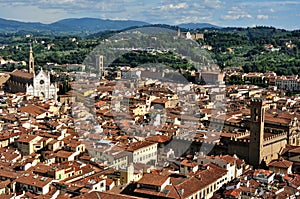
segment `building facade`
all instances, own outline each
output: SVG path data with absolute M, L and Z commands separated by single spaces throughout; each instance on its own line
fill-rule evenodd
M 7 88 L 9 92 L 16 93 L 20 92 L 39 97 L 43 97 L 46 99 L 57 99 L 57 87 L 55 83 L 51 83 L 51 81 L 50 74 L 46 72 L 41 69 L 36 75 L 35 71 L 34 64 L 34 59 L 32 47 L 30 44 L 30 49 L 28 67 L 28 72 L 20 70 L 16 70 L 11 73 L 10 74 L 10 78 L 7 82 Z
M 47 73 L 41 69 L 39 73 L 33 77 L 33 83 L 31 84 L 27 84 L 26 87 L 26 94 L 29 94 L 35 96 L 43 97 L 46 99 L 57 99 L 57 91 L 56 86 L 55 84 L 51 84 L 50 79 L 50 75 L 51 74 Z

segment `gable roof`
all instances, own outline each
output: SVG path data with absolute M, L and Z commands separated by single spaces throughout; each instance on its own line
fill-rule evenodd
M 293 165 L 293 162 L 291 162 L 282 158 L 281 158 L 278 160 L 273 161 L 267 166 L 275 167 L 288 169 L 289 168 Z
M 87 193 L 73 198 L 76 199 L 113 199 L 111 198 L 116 199 L 140 199 L 140 197 L 129 196 L 129 195 L 118 194 L 103 192 L 92 191 L 94 192 Z
M 145 174 L 138 182 L 139 184 L 143 184 L 156 186 L 160 186 L 166 182 L 169 177 L 169 176 L 158 175 L 149 173 L 150 174 Z
M 30 80 L 34 78 L 32 77 L 35 76 L 31 73 L 25 72 L 21 70 L 14 70 L 14 71 L 10 73 L 11 77 L 21 78 Z

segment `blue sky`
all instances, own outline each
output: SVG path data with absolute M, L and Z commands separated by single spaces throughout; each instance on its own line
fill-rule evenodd
M 25 21 L 49 23 L 62 19 L 67 18 L 93 17 L 107 19 L 123 19 L 138 20 L 153 23 L 164 23 L 172 25 L 190 22 L 206 22 L 221 26 L 228 26 L 251 27 L 257 25 L 261 25 L 274 26 L 279 28 L 292 29 L 300 29 L 300 0 L 294 0 L 285 1 L 281 0 L 273 0 L 269 1 L 265 0 L 182 0 L 114 0 L 110 1 L 98 0 L 18 0 L 10 1 L 0 0 L 0 17 L 3 18 Z

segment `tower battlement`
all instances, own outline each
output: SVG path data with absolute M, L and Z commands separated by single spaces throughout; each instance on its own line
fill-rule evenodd
M 277 139 L 282 139 L 282 138 L 286 139 L 287 135 L 287 132 L 282 132 L 284 133 L 276 134 L 275 134 L 271 136 L 264 139 L 264 144 L 268 144 L 265 142 L 275 141 Z
M 257 168 L 260 164 L 263 159 L 263 155 L 264 137 L 264 128 L 265 108 L 265 102 L 263 99 L 259 98 L 252 98 L 250 102 L 251 117 L 250 128 L 250 134 L 249 157 L 249 161 L 253 166 Z
M 266 102 L 261 98 L 252 98 L 250 101 L 250 105 L 253 106 L 262 106 L 266 105 Z

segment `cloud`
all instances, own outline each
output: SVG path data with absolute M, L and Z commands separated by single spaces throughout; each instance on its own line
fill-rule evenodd
M 1 11 L 1 15 L 8 19 L 30 22 L 37 22 L 50 23 L 59 19 L 67 18 L 69 16 L 61 10 L 52 9 L 50 10 L 43 10 L 38 8 L 34 6 L 26 6 L 25 10 L 23 5 L 18 5 L 20 6 L 14 6 L 13 8 L 14 12 L 10 12 L 12 10 L 10 6 L 2 6 L 0 10 Z
M 1 17 L 6 18 L 13 18 L 19 20 L 28 21 L 53 22 L 63 18 L 69 18 L 92 17 L 110 19 L 122 19 L 137 20 L 155 23 L 177 24 L 177 22 L 205 22 L 217 24 L 223 24 L 226 26 L 251 26 L 251 24 L 262 23 L 270 24 L 283 27 L 285 23 L 291 26 L 298 23 L 295 15 L 299 13 L 300 1 L 296 0 L 273 0 L 269 1 L 265 0 L 255 0 L 251 1 L 241 0 L 156 0 L 149 1 L 145 0 L 115 0 L 111 1 L 101 0 L 0 0 L 0 7 Z
M 219 9 L 223 6 L 221 5 L 223 5 L 225 4 L 220 1 L 220 0 L 204 0 L 203 3 L 203 4 L 206 8 Z
M 190 23 L 194 23 L 201 22 L 206 21 L 204 22 L 211 23 L 217 25 L 217 22 L 213 21 L 213 18 L 210 16 L 205 16 L 201 17 L 197 16 L 186 16 L 184 17 L 183 17 L 179 19 L 175 20 L 175 24 Z
M 183 9 L 188 8 L 188 7 L 187 3 L 180 3 L 175 5 L 173 4 L 164 5 L 160 7 L 162 11 L 163 10 L 172 10 Z
M 278 6 L 287 6 L 296 5 L 300 5 L 300 2 L 298 1 L 254 1 L 250 2 L 244 2 L 240 3 L 241 6 L 245 6 L 258 7 L 270 7 L 268 8 L 273 7 L 271 8 Z
M 233 7 L 229 10 L 225 13 L 227 14 L 221 16 L 221 19 L 224 20 L 231 20 L 248 19 L 252 19 L 253 17 L 249 13 L 245 11 L 242 8 L 235 6 Z
M 257 15 L 256 18 L 260 20 L 265 20 L 269 19 L 269 16 L 267 15 Z
M 280 5 L 300 5 L 300 2 L 298 1 L 273 1 L 269 3 Z
M 223 15 L 221 18 L 221 19 L 226 20 L 237 20 L 245 18 L 252 19 L 253 17 L 249 14 L 247 14 L 243 15 L 245 14 L 239 15 L 241 14 L 235 15 L 230 15 L 226 14 L 228 15 Z
M 167 0 L 159 2 L 162 5 L 159 5 L 153 9 L 149 10 L 145 9 L 141 15 L 147 16 L 151 13 L 152 22 L 155 21 L 155 23 L 167 23 L 173 25 L 181 23 L 192 22 L 196 23 L 199 22 L 216 23 L 214 19 L 216 14 L 219 8 L 221 8 L 222 2 L 218 0 L 198 0 L 200 1 L 185 0 L 184 2 L 181 0 Z M 149 18 L 146 20 L 149 21 Z

